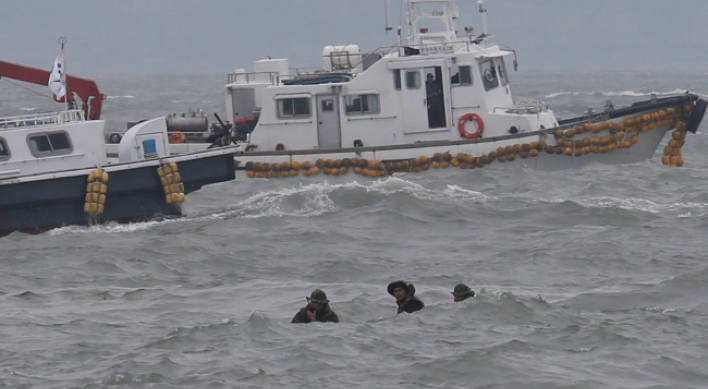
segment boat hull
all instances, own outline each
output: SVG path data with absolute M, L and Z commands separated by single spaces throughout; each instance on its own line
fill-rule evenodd
M 608 111 L 568 120 L 556 128 L 471 140 L 425 142 L 402 145 L 315 150 L 272 151 L 264 152 L 245 151 L 236 155 L 238 162 L 238 178 L 283 178 L 300 176 L 338 176 L 352 173 L 374 178 L 395 174 L 448 168 L 475 169 L 491 165 L 511 163 L 541 170 L 557 170 L 581 167 L 590 164 L 629 164 L 644 161 L 653 157 L 668 131 L 674 130 L 663 151 L 662 163 L 673 166 L 683 166 L 681 147 L 685 144 L 686 132 L 694 132 L 703 118 L 706 103 L 692 94 L 638 103 L 631 107 Z
M 109 170 L 110 177 L 107 188 L 104 210 L 102 214 L 88 214 L 83 211 L 87 192 L 87 176 L 83 170 L 72 173 L 58 174 L 42 179 L 22 181 L 17 180 L 0 183 L 0 236 L 4 236 L 14 231 L 21 231 L 27 233 L 39 233 L 55 228 L 70 225 L 87 225 L 112 221 L 121 222 L 131 222 L 147 220 L 156 217 L 181 215 L 182 211 L 180 205 L 167 203 L 160 177 L 157 172 L 157 164 L 134 164 Z M 195 191 L 205 185 L 234 179 L 234 161 L 231 154 L 226 153 L 202 158 L 185 158 L 177 163 L 185 194 Z

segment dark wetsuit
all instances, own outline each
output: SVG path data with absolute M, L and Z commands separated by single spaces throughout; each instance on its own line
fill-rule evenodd
M 424 308 L 424 304 L 421 300 L 414 296 L 410 296 L 401 301 L 397 301 L 398 307 L 398 313 L 404 312 L 408 313 L 412 313 L 420 310 Z
M 329 322 L 338 323 L 339 319 L 335 312 L 331 310 L 328 303 L 323 306 L 322 310 L 318 311 L 316 314 L 316 322 Z M 293 318 L 291 323 L 307 323 L 311 322 L 307 314 L 309 304 L 300 310 Z

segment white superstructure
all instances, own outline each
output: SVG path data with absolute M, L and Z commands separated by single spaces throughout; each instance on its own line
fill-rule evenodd
M 259 151 L 329 149 L 364 146 L 400 145 L 432 141 L 447 141 L 514 134 L 557 126 L 554 114 L 542 104 L 521 108 L 514 105 L 509 82 L 508 58 L 514 53 L 489 43 L 488 37 L 472 34 L 458 35 L 456 23 L 458 12 L 453 1 L 437 0 L 409 0 L 408 5 L 409 35 L 400 45 L 362 54 L 356 45 L 327 46 L 323 51 L 326 69 L 306 74 L 286 74 L 287 60 L 275 59 L 256 61 L 253 73 L 238 72 L 229 76 L 231 81 L 226 87 L 227 116 L 235 123 L 258 120 L 249 139 Z

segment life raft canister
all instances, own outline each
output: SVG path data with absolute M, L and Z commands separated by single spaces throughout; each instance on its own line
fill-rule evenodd
M 473 139 L 477 138 L 481 136 L 484 130 L 484 123 L 481 117 L 474 113 L 467 113 L 460 117 L 458 121 L 458 130 L 462 138 Z M 465 129 L 465 125 L 467 121 L 471 121 L 476 123 L 477 130 L 474 132 L 467 132 Z

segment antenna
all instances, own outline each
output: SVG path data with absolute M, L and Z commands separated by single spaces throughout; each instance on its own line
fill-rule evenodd
M 484 1 L 482 0 L 477 0 L 477 3 L 479 7 L 479 12 L 483 14 L 483 33 L 485 36 L 487 35 L 486 18 L 487 9 L 484 6 Z
M 392 27 L 389 25 L 388 16 L 388 1 L 390 0 L 384 0 L 385 21 L 385 30 L 387 33 L 392 31 Z

